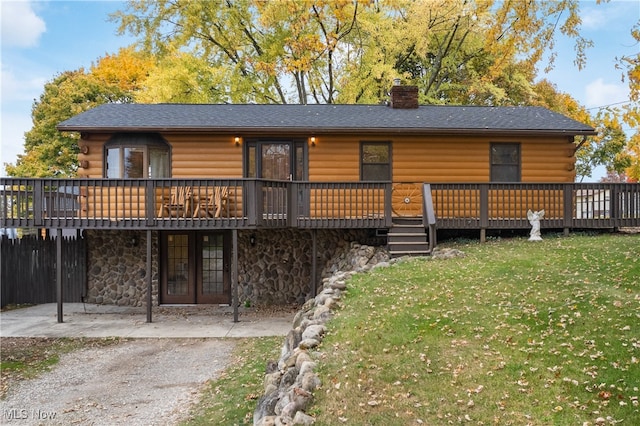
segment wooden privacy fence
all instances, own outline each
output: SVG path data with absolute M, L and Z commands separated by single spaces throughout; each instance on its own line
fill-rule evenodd
M 1 273 L 1 305 L 20 304 L 33 304 L 52 303 L 56 302 L 56 263 L 57 258 L 56 239 L 52 237 L 43 239 L 37 236 L 28 236 L 18 239 L 10 239 L 4 236 L 0 239 Z M 62 265 L 63 301 L 73 303 L 82 302 L 86 287 L 86 259 L 87 247 L 85 238 L 73 238 L 63 237 L 62 246 Z

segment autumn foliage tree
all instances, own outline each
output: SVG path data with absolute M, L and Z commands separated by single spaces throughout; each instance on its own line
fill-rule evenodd
M 635 129 L 635 133 L 631 137 L 626 147 L 625 152 L 628 156 L 629 160 L 629 164 L 625 171 L 629 180 L 636 182 L 640 181 L 640 51 L 634 55 L 625 56 L 618 59 L 618 63 L 623 72 L 623 81 L 626 80 L 629 87 L 630 96 L 629 103 L 622 108 L 622 116 L 625 123 Z M 640 21 L 631 30 L 631 34 L 638 46 L 640 44 Z
M 362 2 L 350 0 L 270 1 L 243 0 L 212 2 L 184 2 L 144 0 L 129 2 L 127 9 L 112 16 L 123 33 L 127 31 L 140 38 L 145 49 L 156 56 L 159 65 L 149 79 L 149 87 L 138 99 L 147 102 L 363 103 L 372 104 L 386 102 L 391 81 L 398 77 L 419 87 L 421 104 L 542 105 L 602 130 L 599 137 L 576 140 L 577 176 L 589 176 L 595 167 L 604 164 L 617 170 L 628 161 L 628 155 L 618 155 L 624 147 L 624 136 L 607 116 L 592 116 L 570 96 L 559 92 L 549 82 L 535 82 L 539 68 L 553 68 L 555 40 L 560 34 L 575 39 L 576 63 L 580 69 L 586 62 L 585 50 L 592 44 L 580 36 L 579 3 L 574 0 L 524 2 L 483 1 L 479 2 L 440 0 L 400 0 L 385 2 Z
M 421 104 L 502 105 L 542 105 L 599 129 L 600 136 L 576 140 L 577 176 L 588 176 L 595 166 L 604 164 L 614 171 L 626 166 L 629 177 L 639 168 L 637 137 L 627 144 L 619 116 L 624 113 L 625 123 L 639 123 L 637 105 L 640 94 L 640 62 L 636 56 L 618 59 L 629 82 L 634 103 L 621 112 L 611 111 L 592 116 L 583 106 L 545 81 L 536 81 L 539 70 L 553 67 L 556 39 L 560 34 L 575 40 L 575 62 L 580 69 L 586 62 L 586 50 L 592 43 L 580 36 L 579 0 L 527 1 L 411 0 L 369 1 L 347 0 L 229 0 L 209 1 L 163 0 L 136 0 L 127 2 L 127 8 L 112 15 L 121 33 L 128 32 L 139 38 L 138 52 L 130 48 L 100 59 L 90 71 L 65 72 L 48 85 L 42 98 L 33 105 L 34 128 L 27 135 L 26 154 L 7 169 L 13 175 L 62 176 L 73 175 L 75 147 L 72 135 L 54 136 L 55 123 L 103 102 L 258 103 L 357 103 L 374 104 L 386 102 L 390 85 L 395 77 L 418 87 Z M 640 32 L 637 26 L 632 33 L 640 42 Z
M 585 61 L 584 50 L 590 43 L 579 36 L 578 1 L 572 0 L 524 2 L 431 0 L 427 1 L 399 0 L 389 2 L 340 0 L 290 1 L 269 1 L 245 0 L 208 2 L 137 0 L 128 2 L 127 10 L 116 13 L 112 18 L 120 24 L 120 30 L 140 37 L 146 49 L 160 57 L 181 48 L 206 61 L 210 67 L 225 74 L 224 83 L 215 87 L 232 102 L 281 103 L 376 103 L 384 101 L 391 81 L 397 76 L 419 86 L 423 103 L 526 104 L 532 96 L 530 88 L 537 67 L 547 53 L 553 61 L 554 38 L 560 33 L 576 39 L 577 63 L 581 65 Z

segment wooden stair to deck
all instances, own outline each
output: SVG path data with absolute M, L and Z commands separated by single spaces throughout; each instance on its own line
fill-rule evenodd
M 429 239 L 421 217 L 401 218 L 395 216 L 392 220 L 392 226 L 389 230 L 387 236 L 387 241 L 389 253 L 392 258 L 404 256 L 423 256 L 431 254 L 432 249 L 429 245 Z

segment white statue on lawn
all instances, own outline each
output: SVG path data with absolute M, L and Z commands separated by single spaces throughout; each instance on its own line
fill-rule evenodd
M 530 236 L 529 241 L 542 241 L 540 229 L 540 221 L 544 216 L 545 212 L 544 209 L 539 211 L 533 212 L 532 210 L 528 210 L 527 217 L 532 227 L 530 232 Z

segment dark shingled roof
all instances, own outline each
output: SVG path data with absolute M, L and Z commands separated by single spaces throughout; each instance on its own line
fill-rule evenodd
M 406 133 L 421 134 L 498 133 L 537 133 L 574 135 L 595 134 L 593 128 L 562 115 L 541 107 L 424 106 L 414 109 L 395 109 L 382 105 L 289 105 L 271 104 L 267 105 L 201 104 L 104 104 L 58 124 L 58 129 L 62 131 L 103 131 L 107 132 L 142 131 L 177 131 L 262 133 L 269 132 L 274 134 L 295 133 Z

